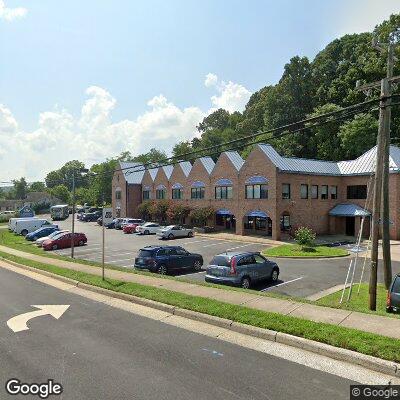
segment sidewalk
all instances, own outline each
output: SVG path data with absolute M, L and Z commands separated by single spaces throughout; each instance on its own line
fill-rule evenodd
M 157 277 L 130 273 L 116 270 L 106 269 L 106 276 L 112 279 L 136 283 L 154 287 L 159 287 L 173 291 L 218 300 L 224 302 L 243 306 L 264 311 L 273 312 L 300 318 L 337 325 L 395 338 L 400 339 L 400 319 L 367 314 L 345 310 L 330 308 L 259 295 L 253 291 L 248 293 L 205 286 Z M 47 264 L 100 276 L 102 272 L 100 268 L 68 261 L 60 260 L 32 254 L 9 248 L 4 246 L 0 246 L 0 251 L 17 256 Z
M 280 241 L 276 241 L 265 237 L 251 236 L 245 236 L 227 232 L 200 233 L 196 232 L 195 236 L 202 237 L 219 240 L 230 240 L 234 241 L 251 243 L 264 244 L 270 246 L 276 246 L 286 244 L 286 242 Z

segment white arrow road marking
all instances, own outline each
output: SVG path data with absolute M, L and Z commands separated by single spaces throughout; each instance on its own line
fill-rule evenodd
M 14 332 L 18 332 L 28 330 L 27 322 L 32 319 L 40 316 L 49 315 L 53 316 L 55 319 L 59 319 L 70 306 L 68 305 L 31 305 L 39 310 L 29 312 L 15 316 L 8 320 L 7 323 L 8 327 Z

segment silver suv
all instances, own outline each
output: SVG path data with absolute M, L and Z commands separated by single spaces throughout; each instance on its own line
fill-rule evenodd
M 263 280 L 269 280 L 276 282 L 279 276 L 279 267 L 276 263 L 267 259 L 258 252 L 227 252 L 215 256 L 208 266 L 205 278 L 206 282 L 240 286 L 243 288 L 248 288 L 256 282 Z

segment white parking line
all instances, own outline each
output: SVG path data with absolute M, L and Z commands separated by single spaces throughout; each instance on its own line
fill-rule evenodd
M 229 251 L 241 248 L 246 247 L 253 245 L 252 243 L 250 243 L 243 245 L 234 247 L 232 248 L 226 249 L 226 251 Z
M 129 260 L 133 261 L 133 257 L 129 257 L 131 258 L 118 259 L 118 260 L 107 261 L 107 263 L 111 264 L 118 263 L 124 261 L 129 261 Z
M 224 243 L 212 243 L 214 244 L 204 245 L 206 246 L 200 246 L 204 248 L 215 246 L 224 245 L 226 244 Z
M 193 244 L 197 243 L 206 242 L 211 241 L 208 239 L 204 239 L 200 240 L 195 240 L 182 243 L 180 244 L 185 245 Z
M 303 277 L 298 277 L 300 278 L 291 279 L 293 280 L 283 282 L 279 284 L 272 286 L 261 290 L 259 291 L 265 292 L 263 291 L 267 291 L 280 286 L 290 283 L 303 279 Z

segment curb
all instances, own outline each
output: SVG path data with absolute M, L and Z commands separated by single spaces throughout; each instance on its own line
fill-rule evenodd
M 21 269 L 47 276 L 89 291 L 152 308 L 189 319 L 202 322 L 243 334 L 305 350 L 340 361 L 351 363 L 374 371 L 398 378 L 400 377 L 400 364 L 375 357 L 362 354 L 354 351 L 341 348 L 299 337 L 288 334 L 252 326 L 226 319 L 181 308 L 147 299 L 94 286 L 69 278 L 4 259 L 0 257 L 5 262 Z

